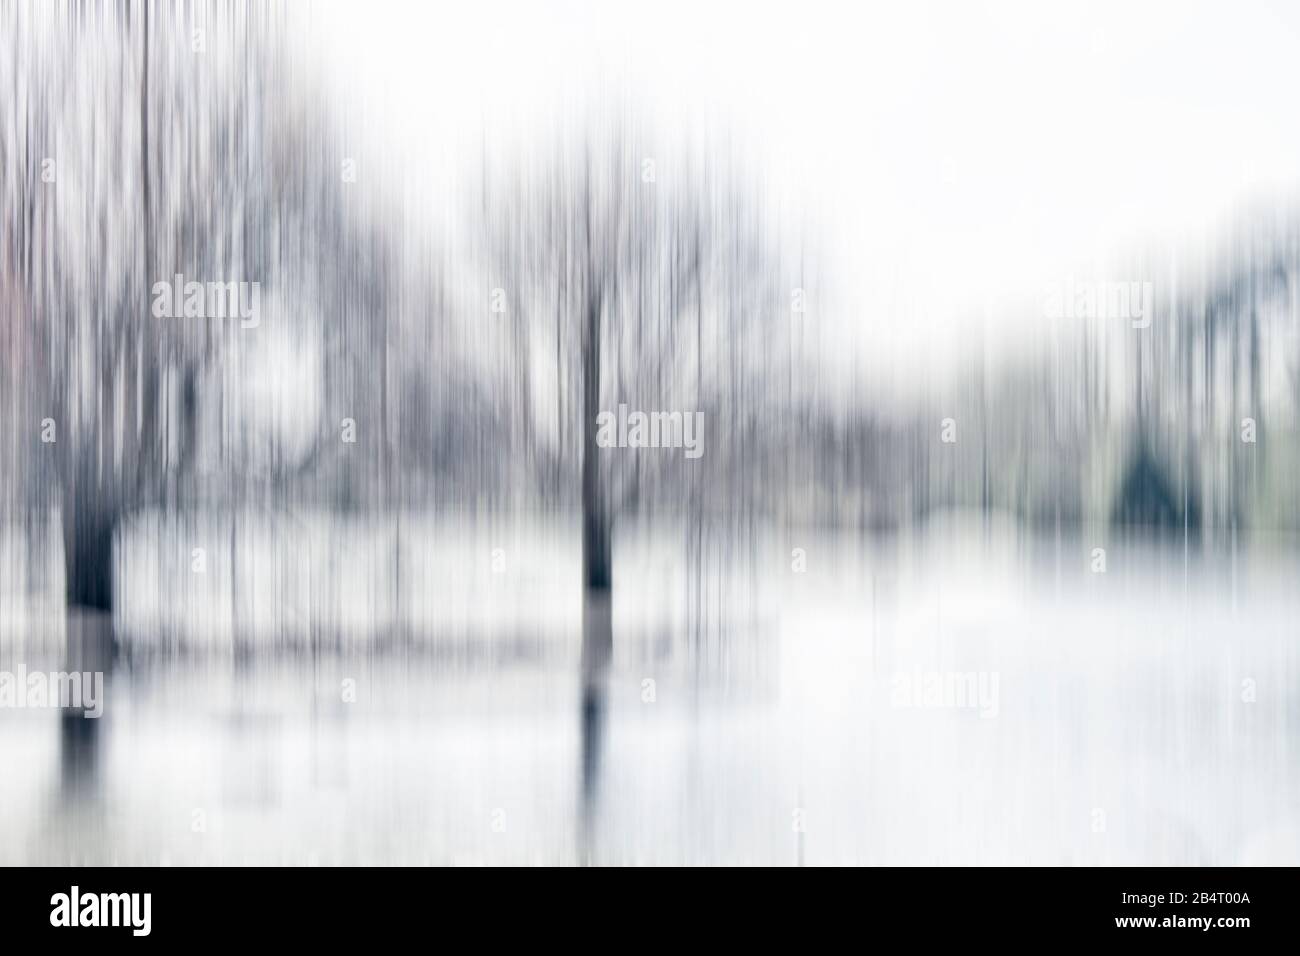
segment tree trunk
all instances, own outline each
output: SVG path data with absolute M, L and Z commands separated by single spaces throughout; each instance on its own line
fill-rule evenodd
M 611 527 L 608 497 L 601 477 L 596 419 L 600 411 L 600 364 L 601 344 L 599 299 L 593 295 L 588 300 L 582 343 L 583 391 L 583 425 L 584 447 L 582 471 L 583 561 L 584 587 L 589 591 L 609 591 L 612 586 L 611 551 Z
M 601 477 L 596 420 L 600 410 L 600 302 L 594 294 L 588 299 L 582 337 L 583 417 L 582 509 L 583 531 L 583 629 L 581 655 L 581 782 L 577 853 L 580 866 L 592 863 L 598 809 L 602 746 L 606 716 L 606 674 L 612 656 L 611 527 L 607 493 Z
M 108 611 L 112 609 L 112 538 L 115 515 L 111 504 L 98 494 L 93 486 L 77 482 L 64 491 L 62 515 L 65 551 L 66 592 L 68 604 Z

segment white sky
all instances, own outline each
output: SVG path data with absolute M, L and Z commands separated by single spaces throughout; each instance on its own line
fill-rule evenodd
M 813 296 L 811 317 L 828 360 L 900 376 L 939 366 L 959 348 L 956 330 L 988 320 L 995 341 L 1014 341 L 1024 313 L 984 305 L 1024 296 L 1037 301 L 1042 287 L 1104 256 L 1194 239 L 1244 199 L 1290 195 L 1300 166 L 1298 8 L 1284 3 L 1102 2 L 761 3 L 660 2 L 332 2 L 311 7 L 321 35 L 308 38 L 359 115 L 357 152 L 378 151 L 386 170 L 402 172 L 407 189 L 451 189 L 458 164 L 477 162 L 484 124 L 523 143 L 600 91 L 626 90 L 651 107 L 665 128 L 732 128 L 784 210 L 801 210 L 817 227 L 835 283 Z

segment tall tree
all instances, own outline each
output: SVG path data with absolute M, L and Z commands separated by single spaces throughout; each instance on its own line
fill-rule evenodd
M 577 410 L 576 428 L 555 423 L 556 455 L 577 457 L 582 521 L 582 583 L 590 594 L 608 593 L 613 587 L 612 543 L 614 523 L 619 513 L 674 499 L 702 512 L 710 479 L 727 487 L 730 506 L 746 493 L 746 469 L 756 463 L 754 427 L 771 402 L 783 358 L 781 351 L 794 281 L 765 210 L 765 199 L 727 148 L 701 141 L 693 151 L 611 112 L 596 114 L 579 133 L 530 151 L 531 164 L 484 170 L 485 273 L 506 278 L 515 369 L 545 367 L 533 359 L 553 350 L 557 392 L 574 392 L 576 401 L 535 404 L 525 391 L 519 412 L 525 419 Z M 615 449 L 599 445 L 599 417 L 624 403 L 633 411 L 705 414 L 704 456 L 686 459 L 683 449 Z

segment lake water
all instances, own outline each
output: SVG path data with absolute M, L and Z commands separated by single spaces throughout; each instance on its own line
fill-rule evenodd
M 582 597 L 575 591 L 519 608 L 520 583 L 500 585 L 509 614 L 492 610 L 494 583 L 445 597 L 423 588 L 416 607 L 450 607 L 449 616 L 406 614 L 411 597 L 399 592 L 386 629 L 298 642 L 215 640 L 210 648 L 195 636 L 131 633 L 108 618 L 76 614 L 65 621 L 66 652 L 7 639 L 2 668 L 105 669 L 105 715 L 96 721 L 58 710 L 0 710 L 0 863 L 871 864 L 1300 864 L 1300 587 L 1300 555 L 1289 542 L 1256 543 L 1225 555 L 1082 534 L 1033 536 L 968 521 L 901 538 L 769 531 L 692 545 L 688 535 L 642 527 L 623 534 L 616 552 L 612 663 L 601 672 L 583 668 Z M 565 529 L 522 534 L 510 556 L 520 575 L 567 575 L 575 545 Z M 470 564 L 495 550 L 471 534 L 455 545 Z M 170 588 L 153 592 L 160 605 L 188 600 Z

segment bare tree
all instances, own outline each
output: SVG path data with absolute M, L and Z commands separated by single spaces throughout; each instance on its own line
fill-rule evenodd
M 554 351 L 556 402 L 537 407 L 525 386 L 518 411 L 524 420 L 555 414 L 553 455 L 581 461 L 577 484 L 581 500 L 584 589 L 597 595 L 613 587 L 612 536 L 617 514 L 672 495 L 699 514 L 710 480 L 728 486 L 732 504 L 744 494 L 746 466 L 756 465 L 754 422 L 769 405 L 780 375 L 782 331 L 792 283 L 759 194 L 727 150 L 676 146 L 612 112 L 595 116 L 578 135 L 553 142 L 531 166 L 511 166 L 505 175 L 484 168 L 485 271 L 507 277 L 513 364 L 520 371 L 534 367 L 534 352 Z M 680 449 L 630 452 L 600 447 L 598 417 L 621 403 L 634 409 L 706 414 L 709 439 L 704 457 L 687 460 Z M 577 416 L 576 428 L 564 420 L 566 411 Z

